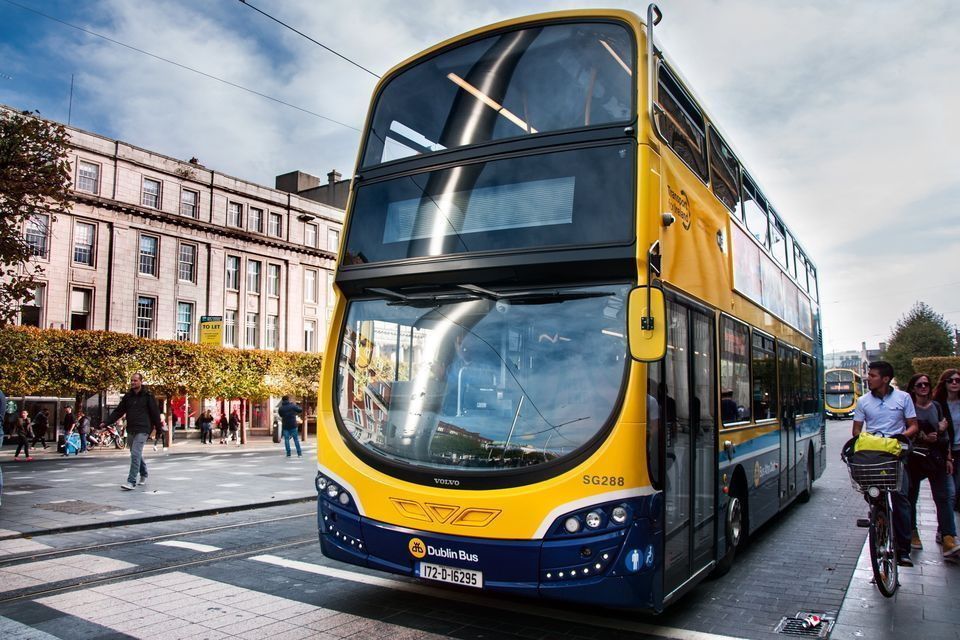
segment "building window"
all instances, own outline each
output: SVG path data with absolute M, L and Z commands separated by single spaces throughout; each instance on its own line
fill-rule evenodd
M 773 339 L 755 332 L 753 336 L 752 351 L 752 367 L 754 408 L 754 418 L 758 421 L 776 418 L 778 409 L 777 386 L 776 354 Z
M 92 291 L 88 289 L 74 288 L 71 291 L 70 301 L 71 307 L 70 330 L 85 330 L 91 328 L 89 320 L 91 307 Z
M 181 341 L 192 341 L 192 332 L 194 307 L 193 303 L 183 302 L 178 302 L 177 309 L 176 340 Z
M 225 289 L 238 291 L 240 287 L 239 273 L 240 269 L 240 256 L 230 256 L 228 255 L 226 259 L 225 284 Z
M 99 175 L 100 165 L 80 160 L 77 169 L 77 181 L 76 186 L 78 190 L 94 194 L 99 194 Z
M 181 189 L 180 210 L 180 214 L 189 217 L 194 218 L 198 217 L 198 210 L 199 194 L 198 192 L 185 189 Z
M 179 245 L 178 258 L 178 279 L 185 282 L 196 283 L 196 269 L 197 245 L 183 243 Z
M 153 236 L 141 235 L 140 240 L 139 269 L 139 273 L 143 275 L 158 276 L 158 262 L 159 238 Z
M 88 266 L 94 266 L 95 226 L 96 225 L 77 221 L 75 224 L 74 232 L 73 263 Z
M 242 204 L 233 202 L 228 202 L 228 208 L 227 225 L 235 227 L 242 228 L 242 212 L 243 208 Z
M 305 269 L 304 274 L 304 293 L 303 291 L 304 302 L 314 304 L 317 302 L 317 271 L 313 269 Z
M 328 229 L 327 240 L 327 249 L 332 252 L 337 253 L 339 246 L 339 241 L 340 235 L 338 230 L 332 229 Z
M 278 348 L 279 336 L 279 329 L 278 316 L 274 315 L 268 315 L 266 318 L 266 325 L 265 348 L 267 349 L 274 350 Z
M 140 296 L 137 300 L 136 335 L 143 338 L 152 338 L 154 334 L 154 328 L 156 300 L 153 298 Z
M 237 344 L 237 310 L 225 310 L 224 315 L 224 342 L 225 346 L 235 347 Z
M 246 346 L 250 348 L 259 348 L 259 313 L 248 312 L 246 315 Z
M 161 200 L 161 181 L 143 177 L 141 204 L 147 207 L 159 209 Z
M 268 264 L 268 294 L 272 296 L 278 297 L 280 296 L 281 274 L 281 266 L 276 264 Z
M 317 247 L 318 237 L 318 225 L 311 223 L 305 223 L 305 231 L 304 240 L 306 246 L 313 247 Z
M 247 293 L 258 294 L 261 292 L 261 262 L 254 260 L 248 260 L 247 279 Z
M 316 320 L 304 320 L 304 352 L 315 352 L 316 328 Z
M 276 237 L 282 237 L 282 215 L 275 213 L 269 213 L 269 235 Z
M 723 425 L 727 425 L 750 420 L 750 376 L 749 331 L 747 326 L 724 316 L 721 321 L 721 350 L 720 369 L 721 415 Z
M 249 230 L 259 233 L 263 233 L 263 210 L 258 208 L 251 207 L 249 210 Z
M 34 214 L 27 219 L 26 224 L 25 238 L 27 243 L 30 247 L 31 255 L 35 257 L 47 258 L 49 223 L 49 217 L 45 214 Z
M 20 314 L 21 312 L 20 324 L 24 326 L 42 327 L 42 314 L 44 299 L 45 285 L 39 283 L 32 292 L 33 297 L 29 302 L 25 302 L 21 305 Z
M 326 298 L 326 302 L 328 317 L 328 321 L 332 313 L 335 301 L 334 284 L 334 277 L 332 272 L 326 272 L 326 281 L 327 285 Z

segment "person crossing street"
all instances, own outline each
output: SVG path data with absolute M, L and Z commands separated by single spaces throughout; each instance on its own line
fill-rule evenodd
M 143 384 L 143 379 L 141 373 L 134 373 L 131 377 L 129 390 L 121 399 L 120 403 L 100 426 L 105 427 L 112 425 L 122 417 L 126 416 L 128 445 L 131 459 L 127 481 L 120 487 L 125 490 L 133 490 L 138 484 L 138 473 L 140 485 L 145 485 L 148 477 L 148 470 L 143 457 L 143 448 L 152 430 L 156 428 L 157 434 L 162 433 L 162 424 L 157 402 L 153 395 Z

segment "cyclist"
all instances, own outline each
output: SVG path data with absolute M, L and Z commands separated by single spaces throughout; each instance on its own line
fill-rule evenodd
M 873 361 L 868 366 L 867 386 L 870 391 L 859 398 L 855 409 L 852 433 L 854 437 L 859 436 L 866 422 L 867 433 L 889 437 L 901 435 L 911 439 L 919 431 L 914 404 L 909 394 L 891 387 L 890 383 L 894 376 L 894 369 L 890 363 L 883 361 Z M 911 528 L 910 519 L 910 503 L 907 496 L 909 480 L 905 472 L 901 477 L 900 489 L 891 493 L 893 505 L 893 529 L 897 547 L 898 565 L 912 567 L 913 563 L 910 557 Z

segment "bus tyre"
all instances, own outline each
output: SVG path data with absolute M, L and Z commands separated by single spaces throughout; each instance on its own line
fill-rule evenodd
M 713 573 L 714 578 L 725 575 L 732 568 L 737 550 L 742 546 L 745 540 L 746 524 L 746 505 L 743 490 L 731 491 L 727 505 L 725 519 L 725 529 L 726 551 Z
M 813 453 L 811 449 L 808 453 L 807 462 L 807 468 L 805 484 L 803 491 L 797 496 L 797 501 L 801 503 L 808 503 L 811 497 L 814 473 Z

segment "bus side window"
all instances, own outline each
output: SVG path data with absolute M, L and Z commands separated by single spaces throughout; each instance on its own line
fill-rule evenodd
M 759 241 L 762 246 L 769 248 L 769 233 L 766 201 L 760 194 L 753 181 L 745 174 L 743 180 L 743 202 L 744 220 L 750 233 Z
M 660 65 L 658 75 L 656 125 L 661 135 L 673 151 L 706 183 L 708 177 L 705 138 L 705 128 L 704 119 L 700 110 L 670 73 L 665 66 Z
M 739 193 L 739 162 L 727 146 L 720 138 L 711 126 L 710 131 L 710 181 L 712 190 L 719 200 L 732 212 L 737 212 L 740 200 Z
M 725 316 L 721 319 L 720 370 L 720 380 L 721 398 L 720 405 L 722 425 L 728 425 L 740 422 L 750 422 L 750 390 L 751 384 L 750 375 L 749 330 L 747 326 Z

